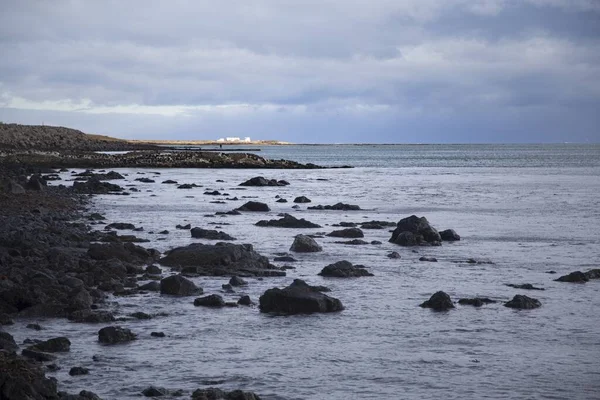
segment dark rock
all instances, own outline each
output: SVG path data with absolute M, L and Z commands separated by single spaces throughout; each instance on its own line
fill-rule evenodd
M 585 276 L 590 280 L 596 279 L 600 279 L 600 269 L 592 269 L 585 272 Z M 1 321 L 0 323 L 1 325 Z
M 43 330 L 42 326 L 36 323 L 30 323 L 32 324 L 27 324 L 26 328 L 36 330 L 38 331 Z
M 160 285 L 160 290 L 161 294 L 164 294 L 178 296 L 190 296 L 202 293 L 202 289 L 197 287 L 192 281 L 180 275 L 174 275 L 168 277 L 161 280 Z
M 208 388 L 204 389 L 199 389 L 195 390 L 192 394 L 192 400 L 261 400 L 261 398 L 256 394 L 252 392 L 244 392 L 240 390 L 235 390 L 230 392 L 226 392 L 220 389 L 216 388 Z
M 306 235 L 296 235 L 293 243 L 290 248 L 290 251 L 299 252 L 319 252 L 323 250 L 321 246 L 312 238 Z
M 26 348 L 28 349 L 23 349 L 21 354 L 25 357 L 35 360 L 39 362 L 48 362 L 56 360 L 56 356 L 55 356 L 51 354 L 38 351 L 34 350 L 30 348 Z
M 143 178 L 136 178 L 135 181 L 138 181 L 144 183 L 155 183 L 155 181 L 149 178 L 145 178 L 145 177 Z
M 497 302 L 488 298 L 483 298 L 477 297 L 475 298 L 463 298 L 458 300 L 458 303 L 462 305 L 471 305 L 476 307 L 480 307 L 485 304 L 495 303 Z
M 568 274 L 555 279 L 555 281 L 563 282 L 580 283 L 584 283 L 590 280 L 589 279 L 583 272 L 579 271 L 575 271 Z
M 229 284 L 232 286 L 237 287 L 242 286 L 246 286 L 247 284 L 247 282 L 243 279 L 237 276 L 234 276 L 230 278 Z
M 0 313 L 0 326 L 5 325 L 13 325 L 14 323 L 14 322 L 9 315 L 4 313 Z
M 167 389 L 160 387 L 150 386 L 142 391 L 142 394 L 146 397 L 159 397 L 166 396 L 168 393 Z
M 442 240 L 445 241 L 458 241 L 460 240 L 460 236 L 452 229 L 448 229 L 446 230 L 440 231 L 439 234 Z
M 74 322 L 83 323 L 103 323 L 115 321 L 114 317 L 111 312 L 105 311 L 78 310 L 74 312 L 69 315 L 69 319 Z
M 159 338 L 165 337 L 165 336 L 164 332 L 151 332 L 151 337 L 161 337 Z
M 89 373 L 89 369 L 82 367 L 72 367 L 69 372 L 70 377 L 71 376 L 88 375 Z
M 266 290 L 259 300 L 261 312 L 270 312 L 286 314 L 299 314 L 319 312 L 333 312 L 343 310 L 343 306 L 340 300 L 328 296 L 316 290 L 305 282 L 299 279 L 295 279 L 294 282 L 284 289 L 275 288 Z
M 161 286 L 159 282 L 153 281 L 140 286 L 139 285 L 139 290 L 156 292 L 160 291 Z
M 209 295 L 204 297 L 194 299 L 194 306 L 214 307 L 215 308 L 224 307 L 225 303 L 223 299 L 220 295 L 214 294 Z
M 287 199 L 281 198 L 275 201 L 278 203 L 286 203 L 289 201 L 285 200 Z
M 177 189 L 190 189 L 198 187 L 201 187 L 195 184 L 183 184 L 178 186 L 177 185 Z
M 274 260 L 276 262 L 297 262 L 297 260 L 290 256 L 278 256 L 280 257 L 275 257 Z
M 162 272 L 161 268 L 155 265 L 148 265 L 150 266 L 146 267 L 146 272 L 151 275 L 160 275 Z
M 541 303 L 537 299 L 531 298 L 527 296 L 521 295 L 515 295 L 512 300 L 504 304 L 506 307 L 520 309 L 534 309 L 540 307 Z
M 440 245 L 442 240 L 439 233 L 431 226 L 425 217 L 420 218 L 414 215 L 412 215 L 399 221 L 389 241 L 404 246 L 427 245 Z
M 426 262 L 437 262 L 438 260 L 434 257 L 429 257 L 423 256 L 419 258 L 419 261 Z
M 304 196 L 299 196 L 294 199 L 294 203 L 301 203 L 299 204 L 306 203 L 310 203 L 311 201 L 310 199 Z
M 357 205 L 352 205 L 339 202 L 333 205 L 319 205 L 311 207 L 308 207 L 308 209 L 317 210 L 333 210 L 348 211 L 352 211 L 361 210 L 359 206 Z
M 168 230 L 164 230 L 159 232 L 158 233 L 158 234 L 165 235 L 169 234 L 170 232 Z
M 320 228 L 321 226 L 313 223 L 304 219 L 298 219 L 291 215 L 286 213 L 281 219 L 275 220 L 262 220 L 256 223 L 256 226 L 267 227 L 295 228 Z
M 27 400 L 58 399 L 56 380 L 46 378 L 43 368 L 39 365 L 34 364 L 16 354 L 0 351 L 0 397 L 4 400 Z
M 252 300 L 251 299 L 248 295 L 241 296 L 237 303 L 240 305 L 249 306 L 253 304 Z
M 332 237 L 351 238 L 361 238 L 365 237 L 361 229 L 357 228 L 347 228 L 345 229 L 333 231 L 326 235 Z
M 285 186 L 290 184 L 286 181 L 282 180 L 276 181 L 278 180 L 272 179 L 268 180 L 263 177 L 254 177 L 238 185 L 241 186 Z
M 9 352 L 17 351 L 18 347 L 13 337 L 9 333 L 2 331 L 0 331 L 0 350 L 5 350 Z
M 370 244 L 373 245 L 381 245 L 382 243 L 381 241 L 373 240 L 375 241 L 371 241 Z
M 107 219 L 102 215 L 98 213 L 93 213 L 88 216 L 88 220 L 95 221 L 102 221 Z
M 438 291 L 430 297 L 430 299 L 419 306 L 426 308 L 430 308 L 436 311 L 445 311 L 449 309 L 454 308 L 454 306 L 449 295 L 442 291 Z
M 159 254 L 156 250 L 143 248 L 132 243 L 110 243 L 100 244 L 94 243 L 90 245 L 87 253 L 93 260 L 109 260 L 116 259 L 123 262 L 132 263 L 137 265 L 144 264 L 154 261 L 159 255 Z
M 527 283 L 523 284 L 504 284 L 507 286 L 518 289 L 531 290 L 546 290 L 543 288 L 534 287 L 532 284 Z
M 369 221 L 360 223 L 360 225 L 362 229 L 383 229 L 386 227 L 395 227 L 397 223 L 387 221 L 383 221 L 373 220 L 374 221 Z
M 191 229 L 191 236 L 194 238 L 198 238 L 210 240 L 236 240 L 235 238 L 221 231 L 213 230 L 209 230 L 197 227 Z
M 353 245 L 367 245 L 370 243 L 360 239 L 351 239 L 353 240 L 345 241 L 339 241 L 333 242 L 338 244 Z
M 47 185 L 46 181 L 42 179 L 40 175 L 36 174 L 35 174 L 30 177 L 25 187 L 25 189 L 35 191 L 43 191 Z
M 352 277 L 373 276 L 373 274 L 369 272 L 361 265 L 354 265 L 347 261 L 343 260 L 326 266 L 322 270 L 318 275 L 329 277 L 338 277 L 343 278 Z
M 397 252 L 393 251 L 395 252 L 392 252 L 388 254 L 387 253 L 387 257 L 393 259 L 397 259 L 401 258 L 401 255 Z
M 71 343 L 69 339 L 65 337 L 56 337 L 36 344 L 29 349 L 33 350 L 50 353 L 59 352 L 69 352 Z
M 146 313 L 142 312 L 136 312 L 129 315 L 132 317 L 141 320 L 148 320 L 153 318 L 152 316 Z
M 112 223 L 110 224 L 105 226 L 105 229 L 127 230 L 134 230 L 135 228 L 135 226 L 133 224 L 129 223 Z
M 78 193 L 89 194 L 105 194 L 117 192 L 122 192 L 123 188 L 118 185 L 105 182 L 101 182 L 100 180 L 95 177 L 91 177 L 91 178 L 84 182 L 74 182 L 73 187 L 73 191 Z
M 205 190 L 204 195 L 219 196 L 222 194 L 219 191 L 215 190 L 213 191 L 206 191 Z
M 187 230 L 191 229 L 191 224 L 182 225 L 178 224 L 177 226 L 176 224 L 176 229 Z
M 99 342 L 106 344 L 112 344 L 123 343 L 131 341 L 136 339 L 136 335 L 127 328 L 123 328 L 119 326 L 111 326 L 100 329 L 98 333 L 98 338 Z
M 176 184 L 179 182 L 172 180 L 166 180 L 161 183 L 163 184 Z
M 253 201 L 249 201 L 237 209 L 238 211 L 257 212 L 263 212 L 270 211 L 270 209 L 267 204 L 259 202 Z

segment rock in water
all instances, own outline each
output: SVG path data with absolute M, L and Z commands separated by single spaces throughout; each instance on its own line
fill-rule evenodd
M 268 180 L 263 177 L 254 177 L 238 185 L 241 186 L 284 186 L 289 185 L 289 182 L 282 180 L 276 181 L 278 180 L 272 179 Z
M 13 337 L 9 333 L 2 331 L 0 331 L 0 350 L 4 350 L 10 352 L 16 351 L 18 348 L 18 346 L 15 341 Z
M 436 311 L 445 311 L 449 309 L 454 308 L 454 305 L 449 295 L 442 291 L 438 291 L 430 297 L 430 299 L 419 306 L 426 308 L 430 308 Z
M 320 312 L 321 313 L 334 312 L 343 310 L 343 306 L 340 300 L 321 293 L 314 287 L 299 279 L 295 279 L 294 282 L 284 289 L 275 288 L 269 289 L 260 297 L 259 302 L 261 312 L 270 313 L 268 312 L 287 314 L 299 314 Z
M 298 219 L 293 216 L 289 214 L 285 213 L 281 219 L 275 220 L 262 220 L 256 223 L 256 226 L 267 227 L 295 228 L 320 228 L 321 226 L 317 224 L 311 222 L 304 219 Z
M 448 229 L 439 232 L 440 236 L 443 241 L 460 241 L 460 235 L 459 235 L 452 229 Z
M 326 235 L 332 237 L 353 238 L 362 238 L 365 236 L 360 228 L 347 228 L 345 229 L 333 231 Z
M 293 243 L 290 248 L 290 251 L 299 252 L 319 252 L 323 250 L 321 246 L 312 238 L 306 235 L 300 235 L 302 234 L 296 236 Z
M 220 240 L 229 241 L 236 240 L 235 238 L 229 235 L 224 232 L 215 230 L 209 230 L 197 227 L 191 229 L 191 236 L 194 238 L 199 238 L 211 240 Z
M 440 235 L 429 223 L 425 217 L 420 218 L 414 215 L 412 215 L 399 221 L 389 241 L 396 244 L 404 246 L 429 245 L 440 245 L 442 240 Z
M 265 212 L 270 211 L 270 209 L 267 204 L 260 202 L 253 201 L 249 201 L 237 209 L 237 210 L 241 211 L 252 212 Z
M 541 303 L 539 300 L 523 295 L 515 295 L 512 300 L 504 304 L 506 307 L 520 309 L 533 309 L 541 307 Z
M 555 279 L 555 281 L 563 282 L 580 283 L 584 283 L 588 281 L 590 281 L 589 280 L 588 276 L 584 273 L 580 271 L 576 271 L 568 274 Z
M 192 394 L 192 400 L 261 400 L 261 398 L 256 394 L 252 392 L 244 392 L 240 390 L 235 390 L 230 392 L 226 392 L 220 389 L 216 388 L 208 388 L 204 389 L 199 389 L 195 390 Z
M 197 287 L 192 281 L 180 275 L 175 275 L 167 277 L 161 280 L 160 285 L 160 290 L 161 294 L 164 294 L 178 296 L 189 296 L 203 293 L 202 292 L 202 289 Z
M 318 275 L 329 277 L 338 277 L 343 278 L 352 277 L 373 276 L 373 274 L 367 271 L 364 266 L 358 265 L 354 265 L 348 261 L 343 260 L 327 266 L 323 268 L 321 272 Z
M 58 338 L 53 338 L 43 342 L 38 343 L 31 347 L 30 349 L 43 352 L 47 352 L 51 353 L 58 352 L 69 352 L 71 343 L 69 339 L 65 337 L 56 337 Z
M 301 203 L 299 204 L 306 203 L 310 203 L 311 201 L 310 199 L 304 196 L 299 196 L 294 199 L 294 203 Z
M 229 284 L 232 286 L 246 286 L 247 284 L 247 282 L 243 279 L 237 276 L 234 276 L 230 279 Z
M 214 294 L 203 297 L 194 300 L 194 306 L 200 306 L 217 308 L 224 307 L 225 303 L 223 299 L 220 295 Z
M 485 304 L 495 303 L 497 302 L 488 298 L 483 298 L 477 297 L 475 298 L 467 298 L 459 299 L 458 303 L 462 305 L 471 305 L 476 307 L 480 307 L 484 305 Z
M 98 338 L 99 342 L 106 344 L 110 344 L 123 343 L 135 340 L 137 336 L 127 328 L 123 328 L 119 326 L 111 326 L 100 329 L 98 333 Z

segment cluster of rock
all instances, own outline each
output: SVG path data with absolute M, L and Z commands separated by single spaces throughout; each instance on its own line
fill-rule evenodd
M 431 296 L 427 301 L 423 302 L 420 306 L 424 308 L 430 308 L 435 311 L 446 311 L 455 308 L 454 304 L 448 294 L 442 291 L 438 291 Z M 522 295 L 515 295 L 512 299 L 504 304 L 505 307 L 519 309 L 533 309 L 541 307 L 541 303 L 539 300 Z M 496 301 L 486 298 L 477 297 L 475 298 L 469 298 L 461 299 L 457 302 L 462 305 L 471 305 L 476 307 L 480 307 L 486 304 L 496 303 Z
M 419 217 L 412 215 L 399 221 L 396 228 L 393 232 L 389 242 L 404 246 L 437 246 L 441 245 L 442 241 L 455 241 L 460 240 L 460 236 L 451 229 L 439 232 L 429 224 L 428 220 L 424 217 Z
M 307 228 L 320 228 L 321 226 L 301 218 L 301 219 L 296 218 L 289 214 L 286 213 L 282 215 L 282 218 L 274 220 L 260 220 L 254 225 L 262 227 L 269 227 L 292 228 L 298 228 L 302 229 Z
M 284 180 L 267 179 L 261 176 L 259 176 L 250 179 L 238 185 L 241 186 L 256 186 L 260 187 L 265 186 L 286 186 L 290 183 Z

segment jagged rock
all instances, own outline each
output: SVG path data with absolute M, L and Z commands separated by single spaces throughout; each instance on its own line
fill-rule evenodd
M 527 283 L 525 284 L 505 284 L 506 286 L 518 289 L 531 290 L 546 290 L 543 288 L 534 287 L 532 284 Z
M 351 238 L 361 238 L 365 237 L 361 229 L 357 228 L 347 228 L 345 229 L 332 231 L 326 235 L 332 237 Z
M 278 203 L 286 203 L 289 201 L 285 200 L 287 199 L 281 198 L 275 201 Z
M 448 229 L 439 232 L 440 236 L 443 241 L 459 241 L 460 239 L 460 235 L 459 235 L 452 229 Z
M 331 210 L 350 211 L 354 211 L 361 210 L 361 208 L 357 205 L 346 204 L 340 202 L 333 205 L 319 205 L 311 207 L 308 207 L 308 209 L 315 210 Z
M 320 312 L 333 312 L 343 310 L 343 306 L 340 300 L 327 296 L 305 282 L 299 279 L 295 279 L 292 284 L 283 289 L 275 288 L 267 290 L 259 299 L 260 309 L 261 312 L 270 312 L 286 314 L 296 314 Z
M 579 271 L 575 271 L 568 274 L 555 279 L 555 281 L 563 282 L 582 283 L 589 281 L 589 278 L 583 272 Z
M 299 204 L 306 203 L 310 203 L 311 201 L 310 199 L 304 196 L 299 196 L 294 199 L 294 203 L 301 203 Z
M 260 202 L 253 201 L 249 201 L 237 209 L 238 211 L 255 212 L 263 212 L 270 211 L 270 209 L 267 204 Z
M 486 298 L 474 297 L 476 298 L 463 298 L 458 300 L 458 303 L 462 305 L 471 305 L 476 307 L 480 307 L 484 305 L 485 304 L 496 303 L 496 301 Z
M 212 294 L 204 297 L 194 299 L 194 306 L 199 306 L 219 308 L 225 306 L 225 303 L 223 299 L 220 295 L 216 294 Z
M 118 185 L 105 182 L 101 182 L 98 178 L 92 177 L 84 182 L 74 182 L 73 186 L 73 190 L 78 193 L 91 194 L 106 194 L 114 192 L 122 192 L 123 188 Z
M 453 304 L 449 295 L 442 291 L 438 291 L 430 297 L 431 298 L 420 305 L 420 306 L 426 308 L 430 308 L 436 311 L 445 311 L 449 309 L 454 308 L 454 304 Z
M 541 302 L 539 300 L 522 295 L 515 295 L 512 300 L 504 304 L 506 307 L 520 309 L 533 309 L 537 308 L 541 306 Z
M 442 240 L 439 233 L 431 226 L 425 217 L 420 218 L 414 215 L 412 215 L 399 221 L 389 241 L 396 244 L 404 246 L 429 245 L 440 245 Z
M 299 252 L 319 252 L 323 250 L 321 246 L 312 238 L 308 235 L 296 235 L 293 243 L 290 248 L 290 251 Z
M 369 272 L 361 265 L 354 265 L 348 261 L 344 260 L 326 266 L 322 270 L 318 275 L 329 277 L 338 277 L 343 278 L 352 277 L 373 276 L 373 274 Z
M 137 336 L 127 328 L 123 328 L 119 326 L 111 326 L 100 329 L 98 333 L 98 338 L 99 342 L 106 344 L 112 344 L 128 342 L 136 339 Z
M 210 240 L 236 240 L 235 238 L 221 231 L 213 230 L 209 230 L 197 227 L 191 229 L 191 236 L 194 238 L 198 238 Z
M 174 275 L 168 277 L 161 280 L 160 285 L 160 290 L 161 294 L 164 294 L 178 296 L 190 296 L 202 293 L 202 289 L 197 287 L 192 281 L 180 275 Z
M 298 219 L 291 215 L 286 213 L 287 214 L 283 214 L 283 217 L 277 220 L 262 220 L 256 223 L 256 226 L 267 227 L 295 228 L 320 228 L 321 226 L 317 224 L 311 222 L 304 219 Z
M 285 186 L 290 184 L 286 181 L 282 180 L 276 181 L 278 180 L 272 179 L 268 180 L 263 177 L 258 176 L 260 177 L 255 177 L 248 180 L 238 185 L 241 186 Z
M 144 183 L 155 183 L 155 181 L 149 178 L 144 177 L 142 178 L 136 178 L 135 181 L 138 181 Z
M 178 224 L 177 226 L 176 224 L 176 229 L 187 230 L 191 229 L 191 224 L 182 225 Z

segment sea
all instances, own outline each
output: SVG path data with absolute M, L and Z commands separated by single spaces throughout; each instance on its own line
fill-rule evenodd
M 201 277 L 192 280 L 208 294 L 221 294 L 229 302 L 247 294 L 256 303 L 267 288 L 288 286 L 295 278 L 331 288 L 329 295 L 340 299 L 346 309 L 339 313 L 283 316 L 261 313 L 258 307 L 211 309 L 193 306 L 193 298 L 175 298 L 152 293 L 127 297 L 109 297 L 109 307 L 139 339 L 124 345 L 104 346 L 97 342 L 97 331 L 105 325 L 76 324 L 61 320 L 20 320 L 10 330 L 17 341 L 66 336 L 72 341 L 70 353 L 58 354 L 59 371 L 48 374 L 57 378 L 61 391 L 91 390 L 104 399 L 140 399 L 142 390 L 151 385 L 182 391 L 188 399 L 194 389 L 212 387 L 253 391 L 263 399 L 566 399 L 600 399 L 600 280 L 579 284 L 554 281 L 569 272 L 600 268 L 600 144 L 529 144 L 525 145 L 340 145 L 255 147 L 260 156 L 342 168 L 304 170 L 210 169 L 115 169 L 128 179 L 115 183 L 140 190 L 128 196 L 95 196 L 89 211 L 104 213 L 108 222 L 129 222 L 145 229 L 135 235 L 152 241 L 142 245 L 164 251 L 204 240 L 191 238 L 189 231 L 175 229 L 177 223 L 224 231 L 271 259 L 282 253 L 290 253 L 298 262 L 273 264 L 292 266 L 285 277 L 247 278 L 249 285 L 226 294 L 221 287 L 229 278 Z M 424 216 L 437 230 L 454 229 L 462 240 L 437 247 L 401 247 L 389 242 L 392 228 L 364 231 L 367 246 L 335 243 L 341 239 L 325 236 L 341 222 L 396 221 L 411 215 Z M 480 307 L 458 305 L 445 313 L 418 307 L 436 291 L 447 292 L 455 303 L 459 298 L 487 297 L 497 302 Z M 345 279 L 318 276 L 324 266 L 342 260 L 364 265 L 375 276 Z M 254 226 L 258 220 L 277 218 L 283 212 L 320 224 L 322 228 L 302 230 Z M 291 253 L 289 249 L 297 233 L 317 234 L 322 253 Z M 214 213 L 231 210 L 250 200 L 266 202 L 272 211 L 221 217 Z M 514 310 L 503 305 L 517 294 L 537 298 L 543 306 L 532 310 Z M 289 187 L 239 187 L 240 183 L 255 176 L 289 181 Z M 334 204 L 340 202 L 359 205 L 360 211 L 307 210 L 307 206 Z M 160 182 L 169 179 L 203 186 L 192 190 L 180 190 Z M 70 377 L 68 371 L 74 365 L 91 369 L 89 375 Z M 151 320 L 128 319 L 129 314 L 139 311 L 157 315 Z M 529 283 L 544 290 L 515 289 L 506 285 Z M 296 196 L 307 196 L 312 202 L 293 209 Z M 46 328 L 38 333 L 24 328 L 31 321 Z M 166 338 L 150 337 L 152 331 L 163 331 Z M 398 260 L 386 257 L 392 250 L 402 255 Z M 67 172 L 60 183 L 70 184 L 71 172 Z M 156 183 L 138 183 L 140 177 L 152 178 Z M 423 256 L 437 258 L 437 262 L 418 261 Z M 222 197 L 203 194 L 218 189 Z

